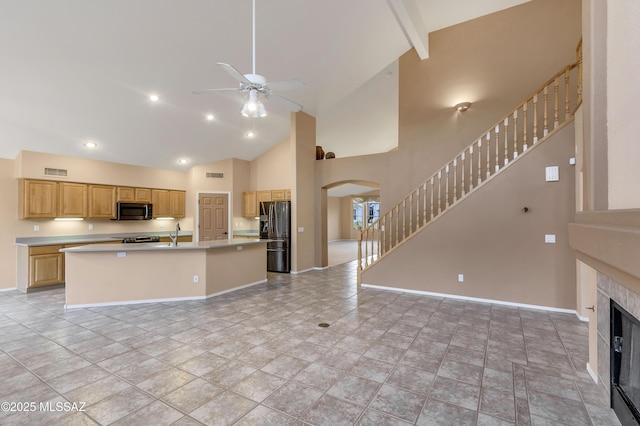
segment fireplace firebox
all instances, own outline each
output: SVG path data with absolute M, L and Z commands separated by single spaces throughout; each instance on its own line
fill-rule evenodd
M 611 352 L 611 406 L 623 425 L 640 425 L 640 321 L 630 314 L 613 300 L 611 300 L 611 340 L 610 344 Z

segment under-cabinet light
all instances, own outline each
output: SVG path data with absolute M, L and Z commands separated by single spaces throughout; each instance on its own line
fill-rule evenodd
M 80 221 L 84 220 L 84 218 L 70 217 L 69 218 L 65 217 L 63 218 L 54 218 L 55 221 Z
M 157 217 L 159 218 L 154 218 L 157 220 L 174 220 L 174 217 Z

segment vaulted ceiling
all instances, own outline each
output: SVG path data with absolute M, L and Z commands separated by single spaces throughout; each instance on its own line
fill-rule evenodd
M 245 74 L 252 69 L 252 0 L 116 0 L 102 1 L 0 0 L 0 158 L 15 158 L 21 149 L 175 170 L 232 157 L 251 160 L 288 136 L 290 113 L 274 101 L 265 101 L 268 117 L 255 120 L 242 117 L 239 113 L 243 97 L 235 91 L 193 96 L 191 89 L 235 87 L 237 82 L 215 64 L 226 61 Z M 368 112 L 349 118 L 353 129 L 364 129 L 348 139 L 351 147 L 334 146 L 336 133 L 348 132 L 343 114 L 358 105 L 392 105 L 397 94 L 397 58 L 417 43 L 424 42 L 427 49 L 429 32 L 525 2 L 521 0 L 285 0 L 256 0 L 256 72 L 273 81 L 297 78 L 305 82 L 304 88 L 279 93 L 303 105 L 303 111 L 318 118 L 319 140 L 326 144 L 325 151 L 343 148 L 344 156 L 386 151 L 395 144 L 396 110 L 380 108 L 375 118 Z M 366 136 L 368 117 L 377 120 L 376 133 L 392 136 L 377 139 Z M 83 145 L 91 139 L 99 145 L 93 151 Z M 181 157 L 190 160 L 186 166 L 176 163 Z M 156 103 L 149 99 L 151 93 L 160 97 Z M 412 39 L 412 29 L 423 32 Z M 253 138 L 246 137 L 248 131 L 256 132 Z M 402 10 L 411 12 L 402 19 Z

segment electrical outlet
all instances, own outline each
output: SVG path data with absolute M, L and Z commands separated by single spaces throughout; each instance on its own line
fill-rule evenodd
M 552 244 L 556 243 L 556 235 L 554 234 L 545 234 L 545 243 L 550 243 Z
M 194 275 L 193 280 L 194 283 L 198 283 L 199 281 L 199 277 L 198 275 Z
M 464 280 L 464 274 L 458 274 L 458 282 L 463 282 Z
M 94 229 L 94 225 L 92 224 L 88 224 L 88 228 L 89 230 L 93 230 Z
M 34 225 L 33 229 L 35 233 L 36 232 L 39 232 L 40 228 L 39 225 Z
M 126 257 L 126 252 L 118 252 L 117 255 L 117 257 Z
M 239 251 L 243 250 L 243 247 L 241 246 L 237 246 L 237 251 Z

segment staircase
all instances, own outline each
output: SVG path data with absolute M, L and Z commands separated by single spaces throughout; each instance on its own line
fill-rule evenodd
M 581 102 L 581 84 L 582 66 L 581 44 L 577 50 L 578 62 L 565 67 L 541 86 L 509 113 L 427 179 L 373 223 L 359 232 L 358 239 L 358 284 L 361 284 L 361 274 L 436 220 L 471 194 L 488 183 L 534 148 L 547 140 L 555 133 L 573 120 L 573 114 Z

